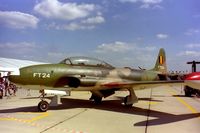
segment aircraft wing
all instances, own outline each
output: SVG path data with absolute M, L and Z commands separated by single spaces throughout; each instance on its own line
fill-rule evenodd
M 143 89 L 147 88 L 160 86 L 163 85 L 184 85 L 184 80 L 164 80 L 162 81 L 129 81 L 113 82 L 105 83 L 101 84 L 102 87 L 109 88 L 128 88 L 139 89 Z

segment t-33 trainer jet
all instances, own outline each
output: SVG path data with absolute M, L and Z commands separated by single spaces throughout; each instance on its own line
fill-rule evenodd
M 96 103 L 101 103 L 102 99 L 107 97 L 115 93 L 115 91 L 127 89 L 129 91 L 129 95 L 125 97 L 123 103 L 127 106 L 132 106 L 132 104 L 138 101 L 133 89 L 138 89 L 154 85 L 157 85 L 165 83 L 171 83 L 176 81 L 167 81 L 166 74 L 167 73 L 165 52 L 164 49 L 160 49 L 154 68 L 150 70 L 137 69 L 127 68 L 129 67 L 121 68 L 116 68 L 105 62 L 97 59 L 85 57 L 73 57 L 67 58 L 57 64 L 50 64 L 34 65 L 26 67 L 19 69 L 19 72 L 11 73 L 9 77 L 9 80 L 14 83 L 25 88 L 41 90 L 40 92 L 43 94 L 41 101 L 38 105 L 38 110 L 43 112 L 48 110 L 49 103 L 43 99 L 45 94 L 61 95 L 65 95 L 67 91 L 90 91 L 92 94 L 90 100 L 92 100 Z

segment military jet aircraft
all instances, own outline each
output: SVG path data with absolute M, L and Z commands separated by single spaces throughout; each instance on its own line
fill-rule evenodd
M 164 49 L 160 49 L 154 68 L 149 70 L 139 69 L 133 69 L 128 67 L 122 68 L 116 68 L 109 64 L 103 61 L 97 59 L 85 57 L 73 57 L 67 58 L 57 64 L 50 64 L 34 65 L 26 67 L 21 68 L 18 73 L 14 73 L 9 76 L 9 80 L 19 86 L 22 86 L 26 88 L 33 89 L 41 90 L 43 96 L 40 103 L 38 105 L 38 110 L 43 112 L 48 110 L 49 104 L 48 102 L 44 100 L 44 95 L 50 93 L 56 95 L 62 94 L 66 94 L 66 91 L 90 91 L 92 94 L 90 100 L 92 100 L 96 103 L 101 103 L 102 99 L 111 95 L 115 93 L 115 91 L 122 90 L 128 90 L 130 94 L 124 98 L 124 105 L 130 106 L 138 100 L 134 92 L 134 89 L 138 89 L 154 85 L 165 83 L 170 83 L 175 81 L 167 81 L 166 75 L 167 71 L 165 53 Z

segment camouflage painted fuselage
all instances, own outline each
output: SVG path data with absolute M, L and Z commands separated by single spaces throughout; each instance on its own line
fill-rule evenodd
M 69 87 L 73 89 L 74 90 L 89 90 L 96 87 L 98 88 L 100 84 L 109 82 L 110 81 L 114 82 L 131 81 L 148 81 L 157 80 L 158 78 L 158 74 L 153 71 L 138 70 L 127 68 L 120 68 L 96 66 L 73 65 L 64 64 L 46 64 L 42 65 L 39 65 L 26 67 L 20 69 L 20 75 L 13 75 L 9 77 L 10 81 L 23 86 L 30 85 L 34 86 L 33 89 L 41 89 L 41 87 L 56 88 L 62 88 Z

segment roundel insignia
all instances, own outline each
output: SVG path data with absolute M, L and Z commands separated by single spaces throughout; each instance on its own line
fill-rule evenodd
M 159 64 L 161 64 L 161 66 L 164 62 L 163 56 L 159 56 Z

